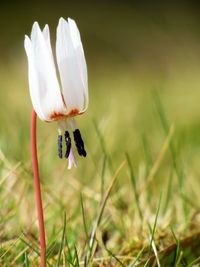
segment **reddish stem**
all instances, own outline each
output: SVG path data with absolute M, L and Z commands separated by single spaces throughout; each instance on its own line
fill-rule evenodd
M 44 220 L 42 202 L 41 192 L 40 185 L 39 171 L 38 166 L 37 151 L 36 132 L 36 125 L 37 117 L 36 113 L 33 109 L 32 112 L 31 131 L 31 140 L 32 156 L 32 160 L 34 179 L 34 183 L 36 199 L 37 213 L 38 217 L 39 229 L 40 240 L 41 256 L 41 267 L 45 267 L 46 264 L 45 261 L 46 244 L 45 239 L 45 233 Z

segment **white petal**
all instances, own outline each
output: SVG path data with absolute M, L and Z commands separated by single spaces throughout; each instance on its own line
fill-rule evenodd
M 39 103 L 40 108 L 41 112 L 37 112 L 40 118 L 47 121 L 51 121 L 54 115 L 66 112 L 65 108 L 60 91 L 59 84 L 56 75 L 55 65 L 54 65 L 49 35 L 48 27 L 46 27 L 43 33 L 41 31 L 37 22 L 36 21 L 33 25 L 31 36 L 32 54 L 30 60 L 30 53 L 27 53 L 29 66 L 29 85 L 31 94 L 31 98 L 33 103 L 35 102 Z M 27 47 L 27 44 L 24 46 Z M 42 112 L 43 118 L 41 115 Z M 24 42 L 27 43 L 27 41 Z
M 44 39 L 49 50 L 49 53 L 51 56 L 54 67 L 55 65 L 55 64 L 52 51 L 51 47 L 50 36 L 49 26 L 46 24 L 44 28 L 42 34 L 43 32 Z
M 57 30 L 56 53 L 58 66 L 62 85 L 63 94 L 67 108 L 68 113 L 74 109 L 78 109 L 79 111 L 83 111 L 88 101 L 87 92 L 87 72 L 86 63 L 84 67 L 80 68 L 80 62 L 82 62 L 82 59 L 80 59 L 80 51 L 82 48 L 82 44 L 80 47 L 81 41 L 78 46 L 77 38 L 74 37 L 75 41 L 72 40 L 72 30 L 68 23 L 62 18 L 61 18 L 58 25 Z
M 77 167 L 76 158 L 75 157 L 72 149 L 70 149 L 70 153 L 68 159 L 68 169 L 71 169 L 73 166 Z
M 33 53 L 32 44 L 28 36 L 25 36 L 24 46 L 28 59 L 29 71 L 28 69 L 29 83 L 29 89 L 32 102 L 33 106 L 34 109 L 41 120 L 45 120 L 46 119 L 41 109 L 39 94 L 39 90 L 37 90 L 38 86 L 37 72 L 36 71 L 34 61 L 34 57 Z M 32 91 L 31 89 L 32 87 Z M 34 87 L 34 91 L 33 89 Z
M 45 40 L 51 54 L 51 48 L 50 37 L 49 26 L 46 24 L 42 32 Z
M 87 109 L 88 105 L 88 81 L 87 66 L 86 62 L 83 48 L 81 40 L 79 31 L 75 21 L 69 18 L 68 19 L 70 33 L 73 45 L 76 51 L 76 57 L 79 67 L 81 77 L 84 87 L 85 105 L 85 109 Z

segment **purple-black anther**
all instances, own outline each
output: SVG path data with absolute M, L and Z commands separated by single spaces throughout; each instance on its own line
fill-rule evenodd
M 85 157 L 86 157 L 87 154 L 84 147 L 84 143 L 82 139 L 81 134 L 79 130 L 80 129 L 77 129 L 73 132 L 75 144 L 79 155 Z
M 70 153 L 71 147 L 71 139 L 68 131 L 65 131 L 65 135 L 66 149 L 65 157 L 68 158 Z
M 58 154 L 59 158 L 62 158 L 62 135 L 58 135 Z

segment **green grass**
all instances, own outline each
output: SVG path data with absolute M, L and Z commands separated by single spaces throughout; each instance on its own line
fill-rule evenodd
M 132 22 L 132 13 L 128 6 L 116 6 L 107 31 L 101 31 L 101 26 L 89 22 L 98 20 L 88 10 L 88 22 L 84 20 L 84 14 L 76 12 L 82 24 L 88 59 L 89 76 L 90 104 L 86 114 L 76 119 L 84 140 L 88 154 L 86 160 L 77 156 L 78 167 L 68 171 L 66 159 L 59 160 L 57 156 L 57 124 L 38 121 L 38 154 L 40 169 L 47 241 L 47 266 L 100 266 L 156 266 L 158 261 L 161 266 L 199 266 L 200 244 L 199 226 L 200 222 L 199 166 L 200 150 L 200 109 L 199 105 L 200 93 L 199 62 L 195 26 L 191 34 L 189 26 L 197 24 L 193 21 L 181 32 L 183 20 L 181 14 L 177 19 L 180 25 L 175 23 L 175 15 L 163 21 L 160 17 L 158 23 L 136 10 Z M 14 51 L 9 50 L 9 60 L 1 62 L 0 77 L 1 84 L 0 99 L 0 118 L 1 122 L 0 147 L 0 266 L 39 266 L 39 252 L 38 230 L 32 174 L 29 131 L 31 111 L 31 103 L 28 90 L 26 60 L 22 46 L 18 47 L 17 42 Z M 114 31 L 120 12 L 126 14 L 119 27 L 120 37 Z M 154 50 L 153 37 L 161 44 L 157 54 Z M 175 37 L 175 33 L 185 41 L 182 47 Z M 107 23 L 112 5 L 105 14 L 105 19 L 102 23 Z M 22 27 L 24 21 L 20 21 L 20 33 L 31 26 Z M 152 69 L 151 56 L 152 50 L 156 64 Z M 169 59 L 162 54 L 163 46 L 169 54 Z M 127 44 L 121 42 L 127 37 Z M 142 45 L 150 42 L 148 48 Z M 53 16 L 51 23 L 55 25 Z M 49 9 L 48 14 L 54 13 Z M 72 7 L 72 14 L 76 13 Z M 190 32 L 190 39 L 186 38 Z
M 103 88 L 97 99 L 94 92 L 90 90 L 90 107 L 86 115 L 78 118 L 78 124 L 86 143 L 88 157 L 83 160 L 78 157 L 78 168 L 68 171 L 66 160 L 57 160 L 57 150 L 56 146 L 57 134 L 56 124 L 49 124 L 38 121 L 38 141 L 40 168 L 47 239 L 47 266 L 137 266 L 141 261 L 141 265 L 148 266 L 153 261 L 154 253 L 151 247 L 154 241 L 158 252 L 163 251 L 159 259 L 161 266 L 167 266 L 164 261 L 169 261 L 172 266 L 188 266 L 197 259 L 200 252 L 198 244 L 193 252 L 190 248 L 198 240 L 199 236 L 186 246 L 182 245 L 186 237 L 195 235 L 198 231 L 199 224 L 198 185 L 198 159 L 199 153 L 196 147 L 198 139 L 193 138 L 198 132 L 198 122 L 195 107 L 191 106 L 191 120 L 186 123 L 182 117 L 182 112 L 174 112 L 178 98 L 187 103 L 187 96 L 181 95 L 179 90 L 157 90 L 155 95 L 155 90 L 151 91 L 131 89 L 132 84 L 125 84 L 125 90 L 116 89 L 109 105 L 104 104 L 106 100 L 100 103 L 98 99 L 104 99 L 105 89 Z M 31 107 L 27 90 L 11 93 L 5 92 L 7 99 L 14 97 L 12 94 L 26 95 L 27 99 L 17 97 L 17 101 L 23 103 L 23 108 L 15 101 L 9 110 L 10 127 L 5 127 L 1 134 L 1 180 L 0 184 L 1 214 L 1 266 L 23 266 L 38 266 L 39 255 L 38 231 L 33 186 L 29 141 L 29 122 Z M 162 195 L 159 213 L 155 224 L 154 221 L 161 191 Z M 24 78 L 20 80 L 22 87 L 26 86 L 24 66 Z M 92 80 L 94 88 L 99 84 Z M 171 252 L 170 248 L 172 244 L 176 245 Z M 194 99 L 198 97 L 198 92 L 194 93 Z M 106 84 L 112 84 L 111 78 Z M 120 172 L 115 174 L 120 166 Z M 153 229 L 149 231 L 150 224 Z M 64 213 L 66 217 L 63 223 Z

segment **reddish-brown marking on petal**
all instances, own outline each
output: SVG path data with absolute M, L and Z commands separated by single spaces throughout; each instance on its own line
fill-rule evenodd
M 62 113 L 57 112 L 53 112 L 50 117 L 50 119 L 55 121 L 56 120 L 61 120 L 65 118 L 67 116 Z
M 82 114 L 82 112 L 81 114 L 77 108 L 72 109 L 69 113 L 65 114 L 60 112 L 53 112 L 50 116 L 50 120 L 52 121 L 63 120 L 69 117 L 74 117 L 74 116 Z
M 79 110 L 76 108 L 72 109 L 67 115 L 67 116 L 71 117 L 75 116 L 79 114 Z

